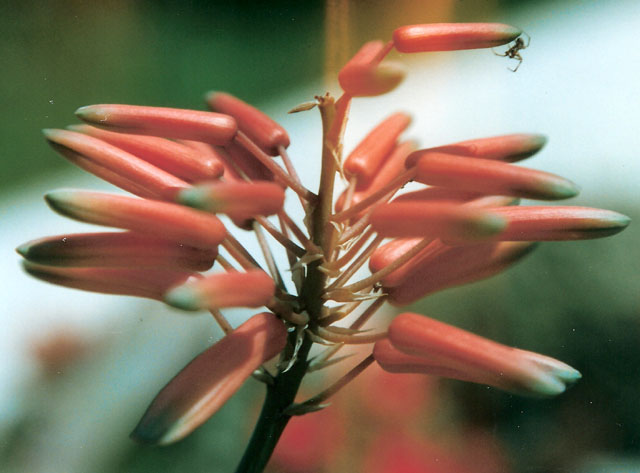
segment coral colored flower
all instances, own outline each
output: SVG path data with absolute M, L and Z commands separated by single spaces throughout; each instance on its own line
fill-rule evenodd
M 477 158 L 471 159 L 464 157 L 425 150 L 413 153 L 419 155 L 416 161 L 416 180 L 425 184 L 488 194 L 506 195 L 531 199 L 550 200 L 564 199 L 576 196 L 579 191 L 575 184 L 559 176 L 498 161 Z
M 412 120 L 407 112 L 393 110 L 343 159 L 344 136 L 352 99 L 386 93 L 400 84 L 404 70 L 384 60 L 393 49 L 402 53 L 487 48 L 519 40 L 519 29 L 498 23 L 407 25 L 394 30 L 392 41 L 368 41 L 342 69 L 337 78 L 344 92 L 337 100 L 327 93 L 292 109 L 297 112 L 319 108 L 322 125 L 320 185 L 308 188 L 286 150 L 291 140 L 285 129 L 253 106 L 221 91 L 206 96 L 214 112 L 114 104 L 91 105 L 77 110 L 77 117 L 91 124 L 44 132 L 53 147 L 76 165 L 142 198 L 77 190 L 59 190 L 46 194 L 47 203 L 58 213 L 88 223 L 113 227 L 129 231 L 64 235 L 32 241 L 18 247 L 27 273 L 51 283 L 90 291 L 153 298 L 184 310 L 208 310 L 226 335 L 187 366 L 156 397 L 131 436 L 144 442 L 165 444 L 177 441 L 207 420 L 251 375 L 265 384 L 267 393 L 257 426 L 237 471 L 263 471 L 290 418 L 326 408 L 328 399 L 375 362 L 391 372 L 435 374 L 529 394 L 555 395 L 580 376 L 576 370 L 552 358 L 499 344 L 432 319 L 409 313 L 398 316 L 389 327 L 371 331 L 367 324 L 385 302 L 402 306 L 442 289 L 479 280 L 502 271 L 531 251 L 534 241 L 582 239 L 613 235 L 626 227 L 630 219 L 613 211 L 580 207 L 518 207 L 520 197 L 548 200 L 568 198 L 577 194 L 577 186 L 562 177 L 510 164 L 539 152 L 547 140 L 538 134 L 515 134 L 476 139 L 422 149 L 412 141 L 399 141 Z M 364 471 L 380 473 L 406 471 L 469 471 L 468 464 L 455 461 L 442 449 L 391 442 L 373 449 Z M 295 398 L 306 372 L 344 367 L 347 356 L 336 354 L 347 344 L 365 345 L 367 355 L 326 388 L 305 401 Z M 336 444 L 305 442 L 308 427 L 323 416 L 307 418 L 283 438 L 293 450 L 278 454 L 299 468 L 303 451 L 331 455 Z M 253 255 L 213 213 L 225 213 L 237 227 L 254 233 L 261 254 Z M 234 330 L 219 309 L 263 306 L 268 308 Z M 304 216 L 297 222 L 284 204 L 288 189 L 296 194 L 290 205 L 299 205 Z M 288 258 L 286 272 L 270 246 L 276 241 Z M 278 365 L 261 365 L 280 353 Z M 372 274 L 362 277 L 358 271 L 368 264 Z M 403 190 L 413 180 L 420 189 Z M 349 327 L 341 322 L 348 316 L 355 316 Z M 316 456 L 312 467 L 326 467 Z M 201 274 L 216 263 L 214 273 Z
M 582 377 L 578 371 L 555 359 L 534 353 L 505 346 L 463 330 L 421 315 L 412 313 L 403 313 L 395 318 L 389 327 L 388 341 L 378 342 L 374 351 L 374 356 L 384 369 L 394 372 L 418 372 L 440 375 L 490 385 L 510 391 L 541 396 L 555 395 L 564 391 L 567 386 Z
M 99 267 L 61 267 L 42 265 L 23 261 L 23 267 L 28 273 L 37 278 L 54 284 L 87 291 L 109 294 L 126 295 L 162 300 L 166 292 L 174 286 L 178 286 L 194 278 L 201 277 L 198 273 L 184 271 Z
M 233 272 L 214 274 L 198 280 L 174 288 L 164 295 L 164 300 L 169 304 L 184 310 L 217 309 L 227 307 L 259 307 L 267 304 L 274 294 L 275 289 L 273 279 L 262 271 L 253 270 L 246 272 Z
M 193 182 L 218 178 L 223 174 L 224 168 L 221 161 L 216 156 L 202 153 L 190 146 L 167 139 L 158 137 L 115 132 L 87 125 L 74 125 L 66 127 L 67 129 L 94 137 L 106 142 L 186 181 Z
M 189 187 L 188 183 L 161 169 L 119 148 L 101 140 L 84 134 L 66 130 L 48 130 L 43 130 L 44 135 L 61 154 L 80 167 L 126 190 L 143 197 L 151 195 L 170 200 L 176 189 Z M 143 188 L 142 194 L 137 190 Z
M 155 398 L 136 427 L 131 435 L 134 439 L 148 443 L 169 444 L 181 439 L 203 423 L 221 407 L 240 387 L 244 382 L 261 364 L 277 355 L 285 347 L 286 331 L 282 323 L 271 313 L 261 313 L 252 317 L 246 322 L 195 358 L 166 385 Z
M 441 23 L 439 24 L 425 24 L 404 26 L 396 29 L 393 34 L 394 45 L 398 51 L 410 53 L 434 51 L 446 51 L 462 49 L 490 48 L 511 42 L 521 35 L 522 31 L 509 25 L 494 23 Z
M 196 271 L 204 271 L 210 269 L 217 255 L 217 250 L 191 247 L 165 239 L 132 232 L 105 232 L 96 233 L 70 234 L 44 238 L 25 243 L 17 248 L 18 253 L 31 262 L 44 265 L 71 267 L 114 267 L 182 269 Z
M 177 196 L 177 202 L 214 213 L 223 213 L 238 219 L 246 219 L 256 216 L 262 215 L 266 216 L 276 214 L 284 205 L 285 193 L 281 186 L 270 182 L 213 182 L 180 191 Z
M 210 92 L 206 97 L 207 103 L 212 110 L 218 112 L 231 116 L 237 121 L 239 129 L 242 131 L 261 148 L 266 152 L 273 156 L 280 155 L 280 148 L 286 148 L 290 145 L 290 140 L 286 130 L 265 114 L 259 110 L 243 101 L 229 94 L 221 92 Z
M 403 131 L 409 126 L 411 119 L 407 114 L 401 113 L 397 113 L 388 117 L 368 134 L 345 159 L 343 167 L 346 174 L 355 177 L 360 188 L 367 185 L 377 174 L 378 171 L 395 146 L 398 138 Z
M 226 237 L 226 230 L 217 217 L 173 204 L 133 198 L 112 194 L 66 189 L 49 192 L 45 197 L 48 204 L 56 211 L 66 216 L 85 222 L 131 230 L 146 234 L 155 235 L 159 234 L 168 239 L 199 247 L 215 247 Z
M 232 117 L 223 114 L 190 110 L 159 107 L 154 107 L 110 104 L 101 104 L 82 107 L 75 112 L 79 118 L 95 126 L 104 127 L 110 130 L 177 139 L 196 140 L 218 145 L 223 145 L 230 142 L 237 133 L 237 123 Z
M 348 94 L 354 97 L 376 96 L 389 92 L 397 87 L 405 77 L 405 71 L 399 64 L 381 61 L 391 48 L 381 41 L 371 41 L 362 46 L 358 53 L 339 71 L 338 80 L 343 90 Z

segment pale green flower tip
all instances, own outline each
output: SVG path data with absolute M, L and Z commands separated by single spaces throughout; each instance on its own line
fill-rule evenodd
M 563 393 L 566 389 L 566 384 L 558 377 L 550 374 L 538 377 L 530 386 L 531 394 L 546 397 L 552 397 Z
M 28 243 L 24 243 L 16 248 L 15 251 L 23 257 L 28 259 L 29 251 L 32 246 Z
M 495 214 L 488 213 L 484 215 L 479 219 L 478 224 L 476 229 L 476 233 L 478 237 L 486 237 L 495 235 L 500 233 L 506 228 L 507 224 L 507 220 L 503 217 L 499 215 Z
M 179 286 L 171 290 L 164 295 L 164 302 L 171 306 L 184 310 L 191 311 L 196 311 L 202 308 L 201 302 L 197 292 L 194 288 L 184 285 L 186 286 Z
M 98 106 L 92 105 L 84 106 L 79 108 L 74 112 L 77 117 L 85 121 L 90 122 L 102 122 L 106 120 L 108 115 L 106 111 L 102 108 Z
M 506 37 L 512 39 L 510 40 L 514 40 L 523 34 L 523 31 L 519 28 L 509 25 L 503 25 L 503 27 L 501 33 Z
M 72 189 L 59 189 L 45 193 L 44 198 L 48 205 L 52 207 L 57 208 L 69 203 L 74 199 L 75 193 Z
M 578 371 L 568 366 L 566 368 L 553 370 L 553 374 L 563 381 L 563 382 L 571 384 L 577 381 L 582 378 L 582 374 Z
M 579 186 L 571 181 L 563 179 L 552 185 L 551 191 L 554 198 L 561 199 L 566 199 L 574 197 L 578 195 L 581 190 Z
M 208 205 L 207 200 L 206 191 L 195 187 L 180 190 L 176 197 L 176 201 L 181 204 L 191 207 L 199 209 L 207 209 Z
M 169 412 L 151 413 L 147 412 L 130 435 L 131 439 L 139 443 L 159 445 L 166 445 L 175 441 L 171 437 L 171 426 L 173 423 L 170 419 Z
M 204 97 L 206 102 L 208 102 L 215 101 L 215 97 L 219 94 L 219 92 L 214 90 L 206 93 Z
M 46 128 L 41 130 L 44 136 L 47 140 L 53 141 L 55 142 L 59 137 L 62 130 Z

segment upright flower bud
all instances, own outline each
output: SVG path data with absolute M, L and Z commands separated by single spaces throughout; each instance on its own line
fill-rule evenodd
M 466 331 L 418 314 L 404 313 L 396 317 L 389 327 L 388 337 L 393 349 L 379 341 L 373 354 L 384 369 L 397 372 L 420 372 L 429 373 L 440 370 L 451 370 L 451 377 L 494 386 L 508 391 L 541 396 L 552 396 L 564 392 L 566 385 L 574 382 L 582 376 L 578 371 L 559 361 L 539 354 L 502 345 Z M 406 355 L 411 355 L 411 359 L 402 360 L 395 354 L 393 348 Z
M 393 34 L 394 45 L 398 51 L 406 53 L 459 50 L 466 49 L 489 48 L 509 43 L 522 34 L 521 30 L 507 25 L 495 23 L 438 23 L 432 24 L 406 25 L 396 29 Z
M 274 280 L 261 270 L 251 270 L 246 272 L 232 272 L 212 274 L 204 278 L 172 289 L 165 294 L 164 301 L 170 305 L 185 310 L 216 309 L 228 307 L 260 307 L 268 303 L 274 295 L 275 287 Z
M 411 119 L 407 114 L 401 113 L 395 113 L 387 118 L 372 130 L 357 146 L 349 155 L 344 162 L 343 168 L 347 175 L 355 177 L 360 188 L 368 185 L 382 165 L 384 160 L 393 149 L 401 133 L 409 126 Z
M 399 64 L 388 62 L 382 63 L 384 57 L 389 50 L 386 44 L 381 41 L 371 41 L 364 44 L 358 52 L 347 63 L 340 71 L 338 75 L 338 80 L 344 92 L 353 97 L 377 96 L 388 92 L 396 88 L 405 77 L 405 71 Z
M 103 127 L 116 131 L 178 139 L 201 141 L 218 145 L 224 145 L 233 139 L 237 131 L 236 121 L 230 116 L 219 113 L 160 107 L 107 104 L 80 107 L 75 113 L 82 120 L 96 126 Z
M 271 313 L 261 313 L 254 316 L 194 359 L 163 388 L 152 402 L 131 435 L 133 439 L 143 442 L 165 445 L 180 440 L 202 424 L 217 411 L 240 387 L 249 376 L 262 364 L 277 355 L 285 346 L 287 333 L 284 324 Z
M 190 209 L 180 205 L 168 203 L 134 198 L 113 194 L 67 189 L 62 189 L 47 193 L 44 197 L 51 208 L 61 214 L 84 222 L 131 230 L 154 236 L 161 235 L 167 239 L 198 247 L 216 247 L 226 237 L 226 229 L 220 220 L 213 215 Z
M 220 92 L 211 92 L 206 96 L 206 100 L 211 110 L 225 114 L 233 117 L 236 121 L 240 130 L 243 132 L 265 152 L 272 156 L 276 156 L 280 154 L 279 147 L 287 148 L 291 142 L 285 129 L 265 114 L 256 108 L 237 98 L 229 94 Z

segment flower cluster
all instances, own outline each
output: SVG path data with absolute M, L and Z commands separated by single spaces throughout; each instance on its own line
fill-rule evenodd
M 535 395 L 556 395 L 581 376 L 575 369 L 546 356 L 507 347 L 419 314 L 399 314 L 388 327 L 371 332 L 363 327 L 385 301 L 400 307 L 441 289 L 482 279 L 501 271 L 528 254 L 536 242 L 611 236 L 625 228 L 630 219 L 612 211 L 580 207 L 554 206 L 519 206 L 519 199 L 558 200 L 576 196 L 578 187 L 562 177 L 513 164 L 540 151 L 547 139 L 531 133 L 482 138 L 425 149 L 400 137 L 412 121 L 407 113 L 394 113 L 374 128 L 343 160 L 342 143 L 352 98 L 382 95 L 400 85 L 405 73 L 400 64 L 384 60 L 393 49 L 401 53 L 486 48 L 507 44 L 519 38 L 521 30 L 502 24 L 436 24 L 399 27 L 390 42 L 367 42 L 337 75 L 343 93 L 338 100 L 327 94 L 294 108 L 293 113 L 318 107 L 324 125 L 318 191 L 311 191 L 302 183 L 286 151 L 290 141 L 287 131 L 254 107 L 224 92 L 206 95 L 211 112 L 129 105 L 95 105 L 79 108 L 75 114 L 87 124 L 43 132 L 53 148 L 73 163 L 138 197 L 77 190 L 56 190 L 44 197 L 53 210 L 70 218 L 126 231 L 63 235 L 32 241 L 19 247 L 27 273 L 59 285 L 99 292 L 153 298 L 184 310 L 209 310 L 226 335 L 185 367 L 155 398 L 132 435 L 141 441 L 165 444 L 179 440 L 205 421 L 252 375 L 266 383 L 268 398 L 242 464 L 264 465 L 290 417 L 323 408 L 325 400 L 373 362 L 390 372 L 425 373 L 495 386 L 501 389 Z M 304 402 L 294 403 L 303 375 L 343 360 L 335 354 L 346 344 L 370 344 L 370 354 L 329 388 Z M 237 228 L 253 231 L 263 252 L 258 263 L 215 214 L 226 214 Z M 219 309 L 230 307 L 268 308 L 234 329 Z M 286 283 L 268 245 L 274 241 L 285 247 L 292 281 Z M 296 223 L 283 208 L 286 190 L 294 192 L 304 211 L 304 220 Z M 397 193 L 411 180 L 425 185 L 421 190 Z M 371 275 L 355 281 L 358 270 L 368 263 Z M 311 357 L 310 350 L 316 344 L 329 346 Z M 281 358 L 276 367 L 263 365 L 278 354 Z M 338 324 L 350 314 L 353 318 L 348 326 Z

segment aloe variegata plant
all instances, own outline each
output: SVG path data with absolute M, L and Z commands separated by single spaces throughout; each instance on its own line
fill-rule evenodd
M 388 371 L 439 375 L 538 396 L 556 395 L 581 376 L 575 369 L 549 357 L 508 347 L 418 314 L 405 313 L 373 333 L 364 325 L 385 302 L 402 306 L 441 289 L 482 279 L 504 270 L 530 252 L 536 241 L 585 239 L 613 235 L 626 227 L 630 219 L 616 212 L 581 207 L 519 206 L 519 199 L 558 200 L 576 196 L 579 188 L 562 177 L 512 164 L 538 152 L 547 140 L 539 134 L 517 134 L 476 139 L 424 149 L 400 137 L 412 121 L 405 112 L 396 112 L 379 124 L 343 159 L 343 138 L 352 98 L 382 95 L 400 85 L 405 73 L 401 65 L 384 61 L 392 49 L 402 53 L 487 48 L 515 41 L 522 31 L 503 24 L 435 24 L 398 27 L 390 42 L 370 41 L 343 67 L 337 78 L 344 92 L 336 101 L 329 93 L 293 110 L 320 109 L 323 129 L 319 183 L 312 191 L 301 181 L 286 150 L 291 140 L 284 128 L 252 106 L 226 93 L 208 93 L 209 112 L 131 105 L 95 105 L 79 108 L 75 114 L 87 124 L 44 132 L 55 149 L 78 166 L 139 197 L 74 190 L 56 190 L 46 195 L 47 203 L 58 213 L 82 221 L 127 231 L 66 235 L 32 241 L 19 247 L 26 271 L 38 278 L 61 285 L 92 291 L 155 298 L 183 310 L 209 310 L 226 335 L 185 367 L 157 396 L 132 434 L 138 441 L 165 444 L 180 440 L 208 419 L 252 375 L 265 382 L 267 393 L 262 413 L 237 471 L 262 471 L 290 417 L 321 409 L 328 398 L 374 361 Z M 347 344 L 370 344 L 372 353 L 325 390 L 307 400 L 296 403 L 296 393 L 305 374 L 343 360 L 336 353 Z M 259 259 L 244 248 L 215 214 L 225 214 L 241 229 L 254 231 L 263 254 Z M 226 307 L 267 307 L 239 327 L 233 328 L 219 310 Z M 285 284 L 264 231 L 287 252 L 292 281 Z M 283 208 L 286 191 L 295 193 L 304 211 L 304 220 L 296 223 Z M 422 190 L 397 194 L 411 180 L 426 185 Z M 368 263 L 372 275 L 354 281 L 357 271 Z M 330 345 L 311 358 L 310 352 L 314 344 Z M 263 365 L 277 355 L 280 361 L 274 368 Z M 346 326 L 339 323 L 349 315 L 356 317 Z M 214 273 L 205 273 L 216 262 Z

